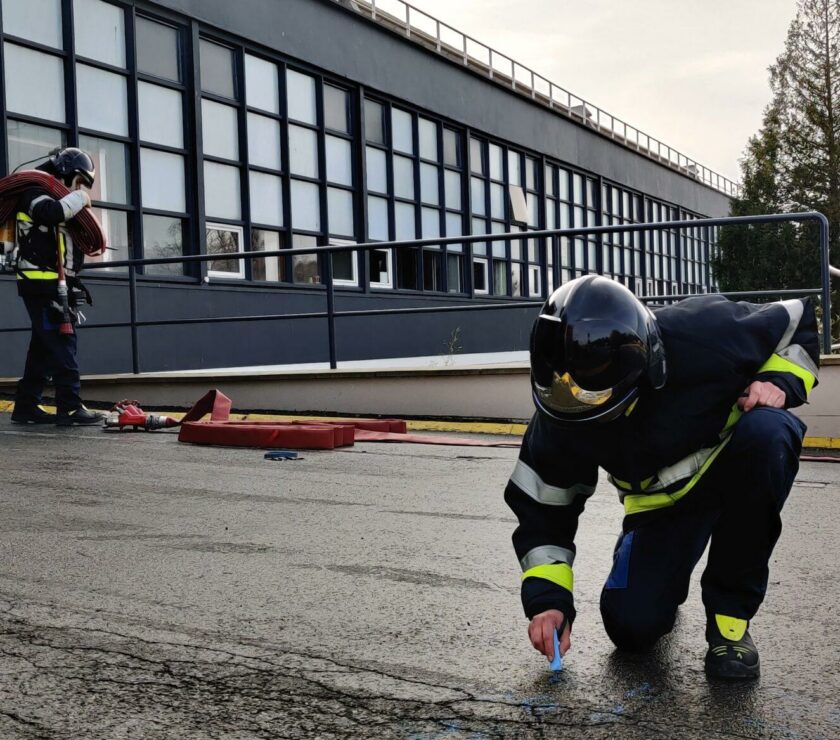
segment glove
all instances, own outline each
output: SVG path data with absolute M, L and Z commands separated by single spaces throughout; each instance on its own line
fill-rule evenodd
M 84 190 L 79 189 L 71 192 L 60 200 L 64 213 L 65 222 L 70 220 L 85 208 L 91 206 L 91 200 L 89 194 Z
M 82 301 L 88 305 L 93 306 L 92 296 L 89 290 L 78 277 L 72 277 L 67 280 L 70 293 L 69 297 L 71 305 L 76 305 Z

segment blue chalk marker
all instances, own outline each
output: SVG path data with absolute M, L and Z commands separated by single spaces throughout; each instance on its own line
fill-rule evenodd
M 553 634 L 554 650 L 554 655 L 553 659 L 550 663 L 550 669 L 555 672 L 563 669 L 563 661 L 560 649 L 558 633 L 556 627 Z

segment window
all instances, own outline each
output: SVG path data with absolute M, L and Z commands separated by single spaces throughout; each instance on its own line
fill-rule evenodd
M 252 281 L 285 282 L 287 278 L 286 273 L 285 258 L 278 256 L 250 260 Z M 260 229 L 253 229 L 251 233 L 251 251 L 261 251 L 266 252 L 279 251 L 281 247 L 281 233 Z
M 183 107 L 181 92 L 162 86 L 139 81 L 138 88 L 139 133 L 141 140 L 168 147 L 183 148 L 184 144 Z
M 202 38 L 200 44 L 200 61 L 201 89 L 206 92 L 226 98 L 232 99 L 236 97 L 233 50 Z
M 173 82 L 181 82 L 179 43 L 179 33 L 175 28 L 138 16 L 135 20 L 137 66 L 138 72 Z
M 126 64 L 124 10 L 119 7 L 100 0 L 73 0 L 73 6 L 75 23 L 74 28 L 76 55 L 94 60 L 116 67 L 125 68 Z
M 141 183 L 143 206 L 150 209 L 182 212 L 186 212 L 184 158 L 179 155 L 147 148 L 141 148 Z
M 78 63 L 76 68 L 77 114 L 80 127 L 113 134 L 124 137 L 128 135 L 127 86 L 127 77 L 84 64 Z
M 144 257 L 148 259 L 174 257 L 183 255 L 183 223 L 181 219 L 148 215 L 144 215 L 143 220 L 143 249 Z M 183 274 L 182 263 L 171 263 L 167 264 L 145 266 L 144 270 L 146 274 L 163 275 L 178 275 Z
M 6 105 L 8 111 L 60 123 L 65 123 L 65 99 L 63 63 L 61 58 L 5 42 L 4 46 L 5 62 Z
M 206 238 L 207 254 L 220 255 L 231 254 L 241 251 L 243 236 L 243 231 L 241 227 L 207 222 L 206 227 Z M 235 258 L 227 259 L 222 258 L 208 263 L 208 273 L 209 277 L 244 279 L 245 275 L 244 260 Z
M 280 105 L 279 82 L 277 64 L 246 54 L 245 59 L 245 69 L 246 103 L 248 107 L 257 109 L 277 115 L 280 113 Z
M 291 70 L 287 70 L 286 78 L 288 114 L 290 119 L 299 121 L 313 125 L 317 123 L 316 108 L 315 81 L 313 77 Z
M 9 171 L 11 172 L 19 166 L 28 162 L 25 168 L 30 168 L 35 166 L 45 159 L 51 150 L 65 145 L 64 131 L 17 121 L 8 120 L 8 137 Z
M 63 49 L 61 5 L 61 0 L 22 0 L 12 1 L 6 0 L 2 5 L 2 16 L 4 33 L 58 49 Z

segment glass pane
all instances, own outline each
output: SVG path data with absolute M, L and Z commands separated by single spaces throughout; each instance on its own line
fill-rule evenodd
M 487 292 L 487 265 L 486 260 L 476 260 L 473 265 L 473 287 L 476 292 Z
M 489 144 L 488 152 L 489 158 L 489 170 L 491 179 L 503 181 L 503 150 L 497 145 L 493 144 Z
M 204 162 L 204 181 L 205 211 L 208 217 L 213 217 L 237 220 L 241 219 L 240 170 L 236 167 L 210 162 Z
M 206 254 L 231 254 L 240 251 L 241 230 L 236 228 L 214 227 L 208 224 L 206 231 Z M 208 265 L 208 271 L 214 273 L 222 273 L 230 277 L 244 277 L 244 261 L 240 259 L 222 259 L 210 261 Z
M 368 198 L 368 239 L 378 241 L 385 241 L 389 240 L 388 220 L 388 204 L 387 199 L 370 196 Z
M 319 188 L 316 184 L 295 180 L 291 180 L 291 217 L 294 228 L 312 231 L 320 231 L 320 209 Z
M 583 204 L 583 180 L 581 175 L 577 174 L 573 174 L 573 188 L 574 202 L 577 204 Z
M 471 234 L 475 235 L 488 233 L 488 229 L 487 222 L 483 219 L 473 218 L 471 222 Z M 486 243 L 478 242 L 473 242 L 472 247 L 474 253 L 483 255 L 486 254 Z
M 2 4 L 2 16 L 4 33 L 27 39 L 48 46 L 59 49 L 63 48 L 61 5 L 61 0 L 5 0 Z
M 366 167 L 367 189 L 371 191 L 386 193 L 387 189 L 386 164 L 386 155 L 384 151 L 376 148 L 368 146 L 366 149 Z
M 251 279 L 257 281 L 268 281 L 277 282 L 286 280 L 285 271 L 285 262 L 283 257 L 275 256 L 251 260 Z M 258 251 L 271 252 L 280 250 L 280 234 L 276 232 L 257 229 L 253 229 L 251 233 L 251 251 Z
M 77 102 L 79 126 L 123 136 L 128 136 L 127 91 L 127 81 L 125 77 L 82 64 L 77 64 Z
M 245 63 L 246 105 L 257 108 L 277 114 L 280 112 L 280 105 L 278 75 L 277 65 L 246 53 Z
M 505 211 L 504 204 L 504 186 L 496 183 L 490 183 L 490 213 L 493 218 L 503 219 Z
M 526 157 L 525 162 L 526 184 L 526 188 L 532 190 L 536 190 L 536 162 L 534 159 Z
M 249 175 L 251 219 L 255 223 L 283 226 L 282 186 L 282 181 L 280 177 L 263 173 L 251 171 Z
M 442 264 L 442 256 L 439 252 L 424 250 L 423 255 L 423 289 L 429 291 L 436 291 L 441 290 L 440 279 Z
M 311 254 L 294 256 L 292 260 L 293 278 L 295 283 L 315 284 L 320 283 L 319 267 L 317 254 Z M 292 244 L 293 248 L 310 248 L 317 246 L 317 240 L 314 236 L 298 234 L 294 234 L 292 238 Z
M 349 110 L 349 96 L 347 91 L 326 84 L 323 89 L 324 103 L 324 124 L 326 128 L 347 133 L 350 131 L 348 114 Z
M 445 204 L 447 208 L 460 210 L 462 206 L 461 195 L 461 173 L 449 170 L 445 170 L 444 174 L 445 184 Z
M 461 216 L 457 214 L 447 213 L 445 222 L 446 224 L 446 237 L 462 235 L 462 225 Z M 450 251 L 461 252 L 464 247 L 460 244 L 447 244 L 447 250 Z
M 130 183 L 129 175 L 130 171 L 129 154 L 127 146 L 121 143 L 91 137 L 83 135 L 79 139 L 79 147 L 91 155 L 96 169 L 96 176 L 94 186 L 90 193 L 92 200 L 124 204 L 129 203 Z
M 237 108 L 203 99 L 202 104 L 202 120 L 203 148 L 205 154 L 232 160 L 237 160 L 239 156 L 237 114 Z
M 539 203 L 538 196 L 534 193 L 528 193 L 526 197 L 528 210 L 528 224 L 533 227 L 537 227 L 539 223 Z
M 508 291 L 507 281 L 507 263 L 502 260 L 493 260 L 493 270 L 494 278 L 493 293 L 496 295 L 507 295 Z
M 147 141 L 176 148 L 184 148 L 182 94 L 177 91 L 140 81 L 138 87 L 139 129 L 141 140 Z
M 440 236 L 440 213 L 437 209 L 427 208 L 421 208 L 421 234 L 422 238 L 435 238 Z
M 345 251 L 333 253 L 332 258 L 333 279 L 356 283 L 357 278 L 354 273 L 354 269 L 356 262 L 356 252 Z
M 229 98 L 235 98 L 233 50 L 203 39 L 200 42 L 200 63 L 201 89 L 205 91 Z
M 404 203 L 395 203 L 395 240 L 410 240 L 416 238 L 415 221 L 415 210 L 413 205 Z
M 327 180 L 334 183 L 352 186 L 352 163 L 351 144 L 349 140 L 327 135 L 325 136 Z
M 400 156 L 394 156 L 393 164 L 394 170 L 394 192 L 395 196 L 413 200 L 415 196 L 414 181 L 414 163 L 412 159 Z
M 470 168 L 473 173 L 479 174 L 483 174 L 485 173 L 482 155 L 482 146 L 480 141 L 476 139 L 470 139 Z
M 354 233 L 353 202 L 352 192 L 336 188 L 327 188 L 329 233 L 336 235 L 353 237 Z
M 317 178 L 319 174 L 318 161 L 317 138 L 315 131 L 297 126 L 289 126 L 289 151 L 291 173 L 313 178 Z
M 280 124 L 277 120 L 249 112 L 247 116 L 248 128 L 248 142 L 249 164 L 278 170 L 282 169 L 280 137 Z
M 146 215 L 143 218 L 143 257 L 147 259 L 181 256 L 183 252 L 182 233 L 182 220 Z M 143 268 L 144 274 L 184 275 L 183 263 L 172 263 L 159 265 L 148 265 Z
M 384 250 L 369 250 L 368 255 L 370 280 L 371 284 L 390 285 L 390 278 L 388 262 L 388 252 Z
M 63 123 L 65 119 L 65 106 L 63 68 L 63 63 L 60 58 L 28 49 L 13 44 L 5 43 L 4 49 L 6 96 L 6 106 L 8 110 L 36 117 Z
M 443 138 L 444 160 L 445 164 L 461 168 L 460 143 L 460 136 L 454 131 L 445 128 L 443 132 Z
M 142 203 L 144 207 L 159 210 L 182 212 L 186 212 L 185 196 L 184 158 L 179 155 L 142 148 L 141 153 L 141 175 Z
M 507 256 L 507 247 L 504 240 L 498 240 L 491 242 L 491 252 L 493 256 L 504 258 Z M 505 225 L 497 222 L 491 222 L 491 232 L 495 234 L 500 234 L 506 231 Z
M 128 225 L 128 214 L 124 212 L 97 208 L 90 209 L 101 225 L 105 234 L 108 248 L 104 255 L 97 257 L 86 257 L 86 263 L 96 263 L 118 261 L 130 259 L 130 235 Z M 128 268 L 107 268 L 98 272 L 126 272 Z
M 447 254 L 447 282 L 448 292 L 453 293 L 463 292 L 462 281 L 462 256 L 455 254 Z
M 32 169 L 45 160 L 52 149 L 65 146 L 65 137 L 62 131 L 26 123 L 8 120 L 9 173 L 20 165 L 28 162 L 22 169 Z
M 569 174 L 565 169 L 558 169 L 558 195 L 561 200 L 569 200 L 569 188 L 568 184 Z
M 517 263 L 511 264 L 511 275 L 512 279 L 511 284 L 511 292 L 514 297 L 518 297 L 522 296 L 522 276 L 523 266 Z
M 138 16 L 135 23 L 137 66 L 139 72 L 178 82 L 182 79 L 179 60 L 179 34 L 176 29 Z
M 93 59 L 115 66 L 124 68 L 126 66 L 124 12 L 117 6 L 98 0 L 74 0 L 74 30 L 76 55 Z
M 439 168 L 433 165 L 422 163 L 420 165 L 421 189 L 421 200 L 426 203 L 437 205 L 439 204 Z
M 422 158 L 435 161 L 439 161 L 437 140 L 437 123 L 421 117 L 418 126 L 420 155 Z
M 522 186 L 521 160 L 521 156 L 518 152 L 510 151 L 508 153 L 508 173 L 509 183 L 512 184 Z
M 546 165 L 544 174 L 545 180 L 545 191 L 546 195 L 551 196 L 555 195 L 554 174 L 554 169 L 551 165 Z
M 383 117 L 383 106 L 375 101 L 365 99 L 364 103 L 365 117 L 365 133 L 367 141 L 384 145 L 385 143 Z
M 485 183 L 481 178 L 471 177 L 471 209 L 474 214 L 481 215 L 485 215 L 486 211 L 485 196 Z
M 286 78 L 287 82 L 287 94 L 288 114 L 289 118 L 312 124 L 317 124 L 315 82 L 313 77 L 291 70 L 287 70 Z
M 410 154 L 414 153 L 413 137 L 412 132 L 412 116 L 407 112 L 393 107 L 392 112 L 392 128 L 393 146 L 394 150 Z

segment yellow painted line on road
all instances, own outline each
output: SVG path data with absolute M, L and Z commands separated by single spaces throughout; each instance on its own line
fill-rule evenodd
M 523 436 L 527 425 L 519 423 L 439 421 L 433 420 L 409 420 L 406 425 L 410 431 L 427 431 L 450 432 L 512 436 Z M 237 421 L 253 420 L 258 421 L 284 421 L 299 420 L 308 421 L 336 421 L 338 417 L 265 414 L 231 414 L 231 419 Z M 840 449 L 840 437 L 804 437 L 803 447 L 810 449 Z M 149 413 L 181 419 L 186 412 L 158 411 L 151 411 Z M 0 400 L 0 413 L 10 413 L 15 405 L 12 401 Z M 55 413 L 55 407 L 45 405 L 44 408 L 51 413 Z

